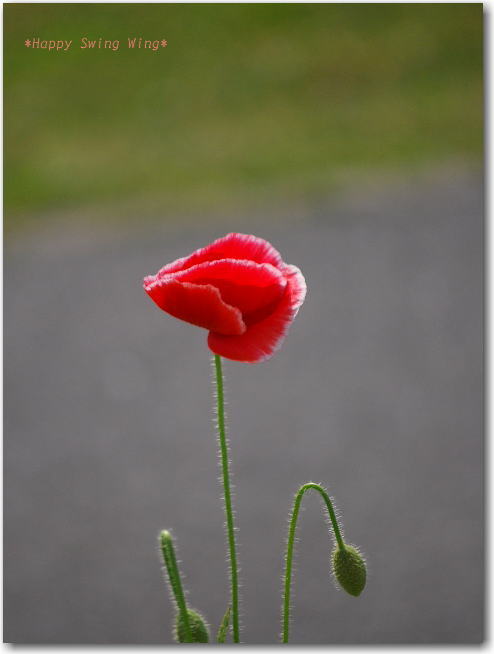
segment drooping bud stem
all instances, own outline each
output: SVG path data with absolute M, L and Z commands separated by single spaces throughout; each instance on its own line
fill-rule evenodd
M 233 640 L 236 644 L 240 642 L 239 613 L 239 601 L 238 578 L 235 534 L 230 484 L 230 478 L 228 448 L 225 426 L 224 399 L 224 395 L 223 380 L 221 358 L 218 354 L 214 356 L 217 390 L 217 415 L 218 435 L 222 472 L 222 476 L 224 491 L 226 522 L 229 550 L 230 568 L 231 602 L 233 633 Z
M 318 484 L 312 483 L 307 483 L 300 488 L 295 497 L 291 515 L 285 562 L 284 591 L 282 625 L 282 643 L 288 643 L 289 637 L 290 603 L 294 548 L 297 521 L 303 496 L 309 490 L 314 490 L 318 492 L 324 501 L 333 530 L 336 543 L 336 549 L 333 558 L 333 564 L 335 568 L 335 575 L 343 588 L 352 594 L 359 594 L 363 588 L 362 581 L 362 576 L 355 573 L 355 563 L 352 551 L 357 551 L 344 544 L 332 502 L 326 490 Z M 352 593 L 349 589 L 356 590 L 361 586 L 359 593 Z M 337 570 L 342 571 L 345 583 L 342 583 L 342 577 Z M 349 557 L 338 553 L 349 553 Z M 349 563 L 348 557 L 352 558 L 352 564 Z M 339 568 L 335 565 L 338 560 Z M 355 577 L 359 577 L 358 582 Z M 349 583 L 345 582 L 348 578 Z
M 176 604 L 178 612 L 178 622 L 181 626 L 183 641 L 189 643 L 193 642 L 187 607 L 173 545 L 173 541 L 170 532 L 163 530 L 160 535 L 160 541 L 163 558 L 167 570 L 169 582 Z

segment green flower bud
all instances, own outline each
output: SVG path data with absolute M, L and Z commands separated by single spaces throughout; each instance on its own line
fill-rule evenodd
M 345 544 L 344 548 L 337 547 L 332 554 L 333 571 L 336 579 L 342 588 L 351 595 L 356 597 L 360 595 L 364 588 L 366 583 L 366 566 L 363 558 L 356 548 Z
M 203 617 L 194 610 L 188 609 L 187 611 L 190 630 L 192 642 L 197 643 L 209 643 L 209 633 L 207 625 Z M 175 635 L 177 642 L 182 643 L 186 642 L 186 632 L 184 622 L 180 613 L 178 613 L 176 618 Z

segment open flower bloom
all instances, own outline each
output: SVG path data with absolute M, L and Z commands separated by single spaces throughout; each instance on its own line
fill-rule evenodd
M 144 279 L 144 288 L 148 294 L 161 309 L 177 318 L 209 330 L 208 344 L 213 353 L 234 360 L 253 363 L 265 360 L 272 356 L 280 346 L 305 297 L 306 287 L 304 278 L 299 268 L 284 263 L 279 253 L 266 241 L 255 236 L 231 233 L 198 250 L 189 256 L 166 265 L 155 274 Z

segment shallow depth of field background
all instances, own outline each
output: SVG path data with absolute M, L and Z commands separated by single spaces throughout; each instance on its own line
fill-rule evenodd
M 253 232 L 269 240 L 306 275 L 309 295 L 281 351 L 268 363 L 254 366 L 226 363 L 227 393 L 239 532 L 245 642 L 259 644 L 275 643 L 279 628 L 281 578 L 288 510 L 296 488 L 309 479 L 327 485 L 341 512 L 347 538 L 361 547 L 369 560 L 369 586 L 358 601 L 335 590 L 329 575 L 330 544 L 317 497 L 306 497 L 300 524 L 292 629 L 293 643 L 478 643 L 483 637 L 482 447 L 482 101 L 482 5 L 321 5 L 11 4 L 4 7 L 5 416 L 5 641 L 20 643 L 169 643 L 172 612 L 161 574 L 156 538 L 160 528 L 171 528 L 177 537 L 191 605 L 206 613 L 214 633 L 228 602 L 223 519 L 212 417 L 211 370 L 204 332 L 159 313 L 142 291 L 141 277 L 229 231 Z M 74 39 L 68 53 L 25 48 L 25 39 Z M 80 50 L 80 38 L 120 40 L 120 50 Z M 168 40 L 158 51 L 126 49 L 128 37 Z

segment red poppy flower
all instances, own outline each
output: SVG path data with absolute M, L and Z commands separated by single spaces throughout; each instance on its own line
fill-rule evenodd
M 179 259 L 165 266 L 154 275 L 144 278 L 144 288 L 148 294 L 161 309 L 177 318 L 209 330 L 208 345 L 214 353 L 233 360 L 255 363 L 270 358 L 280 346 L 305 297 L 306 287 L 304 277 L 298 268 L 284 263 L 279 253 L 266 241 L 255 236 L 232 233 L 195 252 L 187 257 Z

